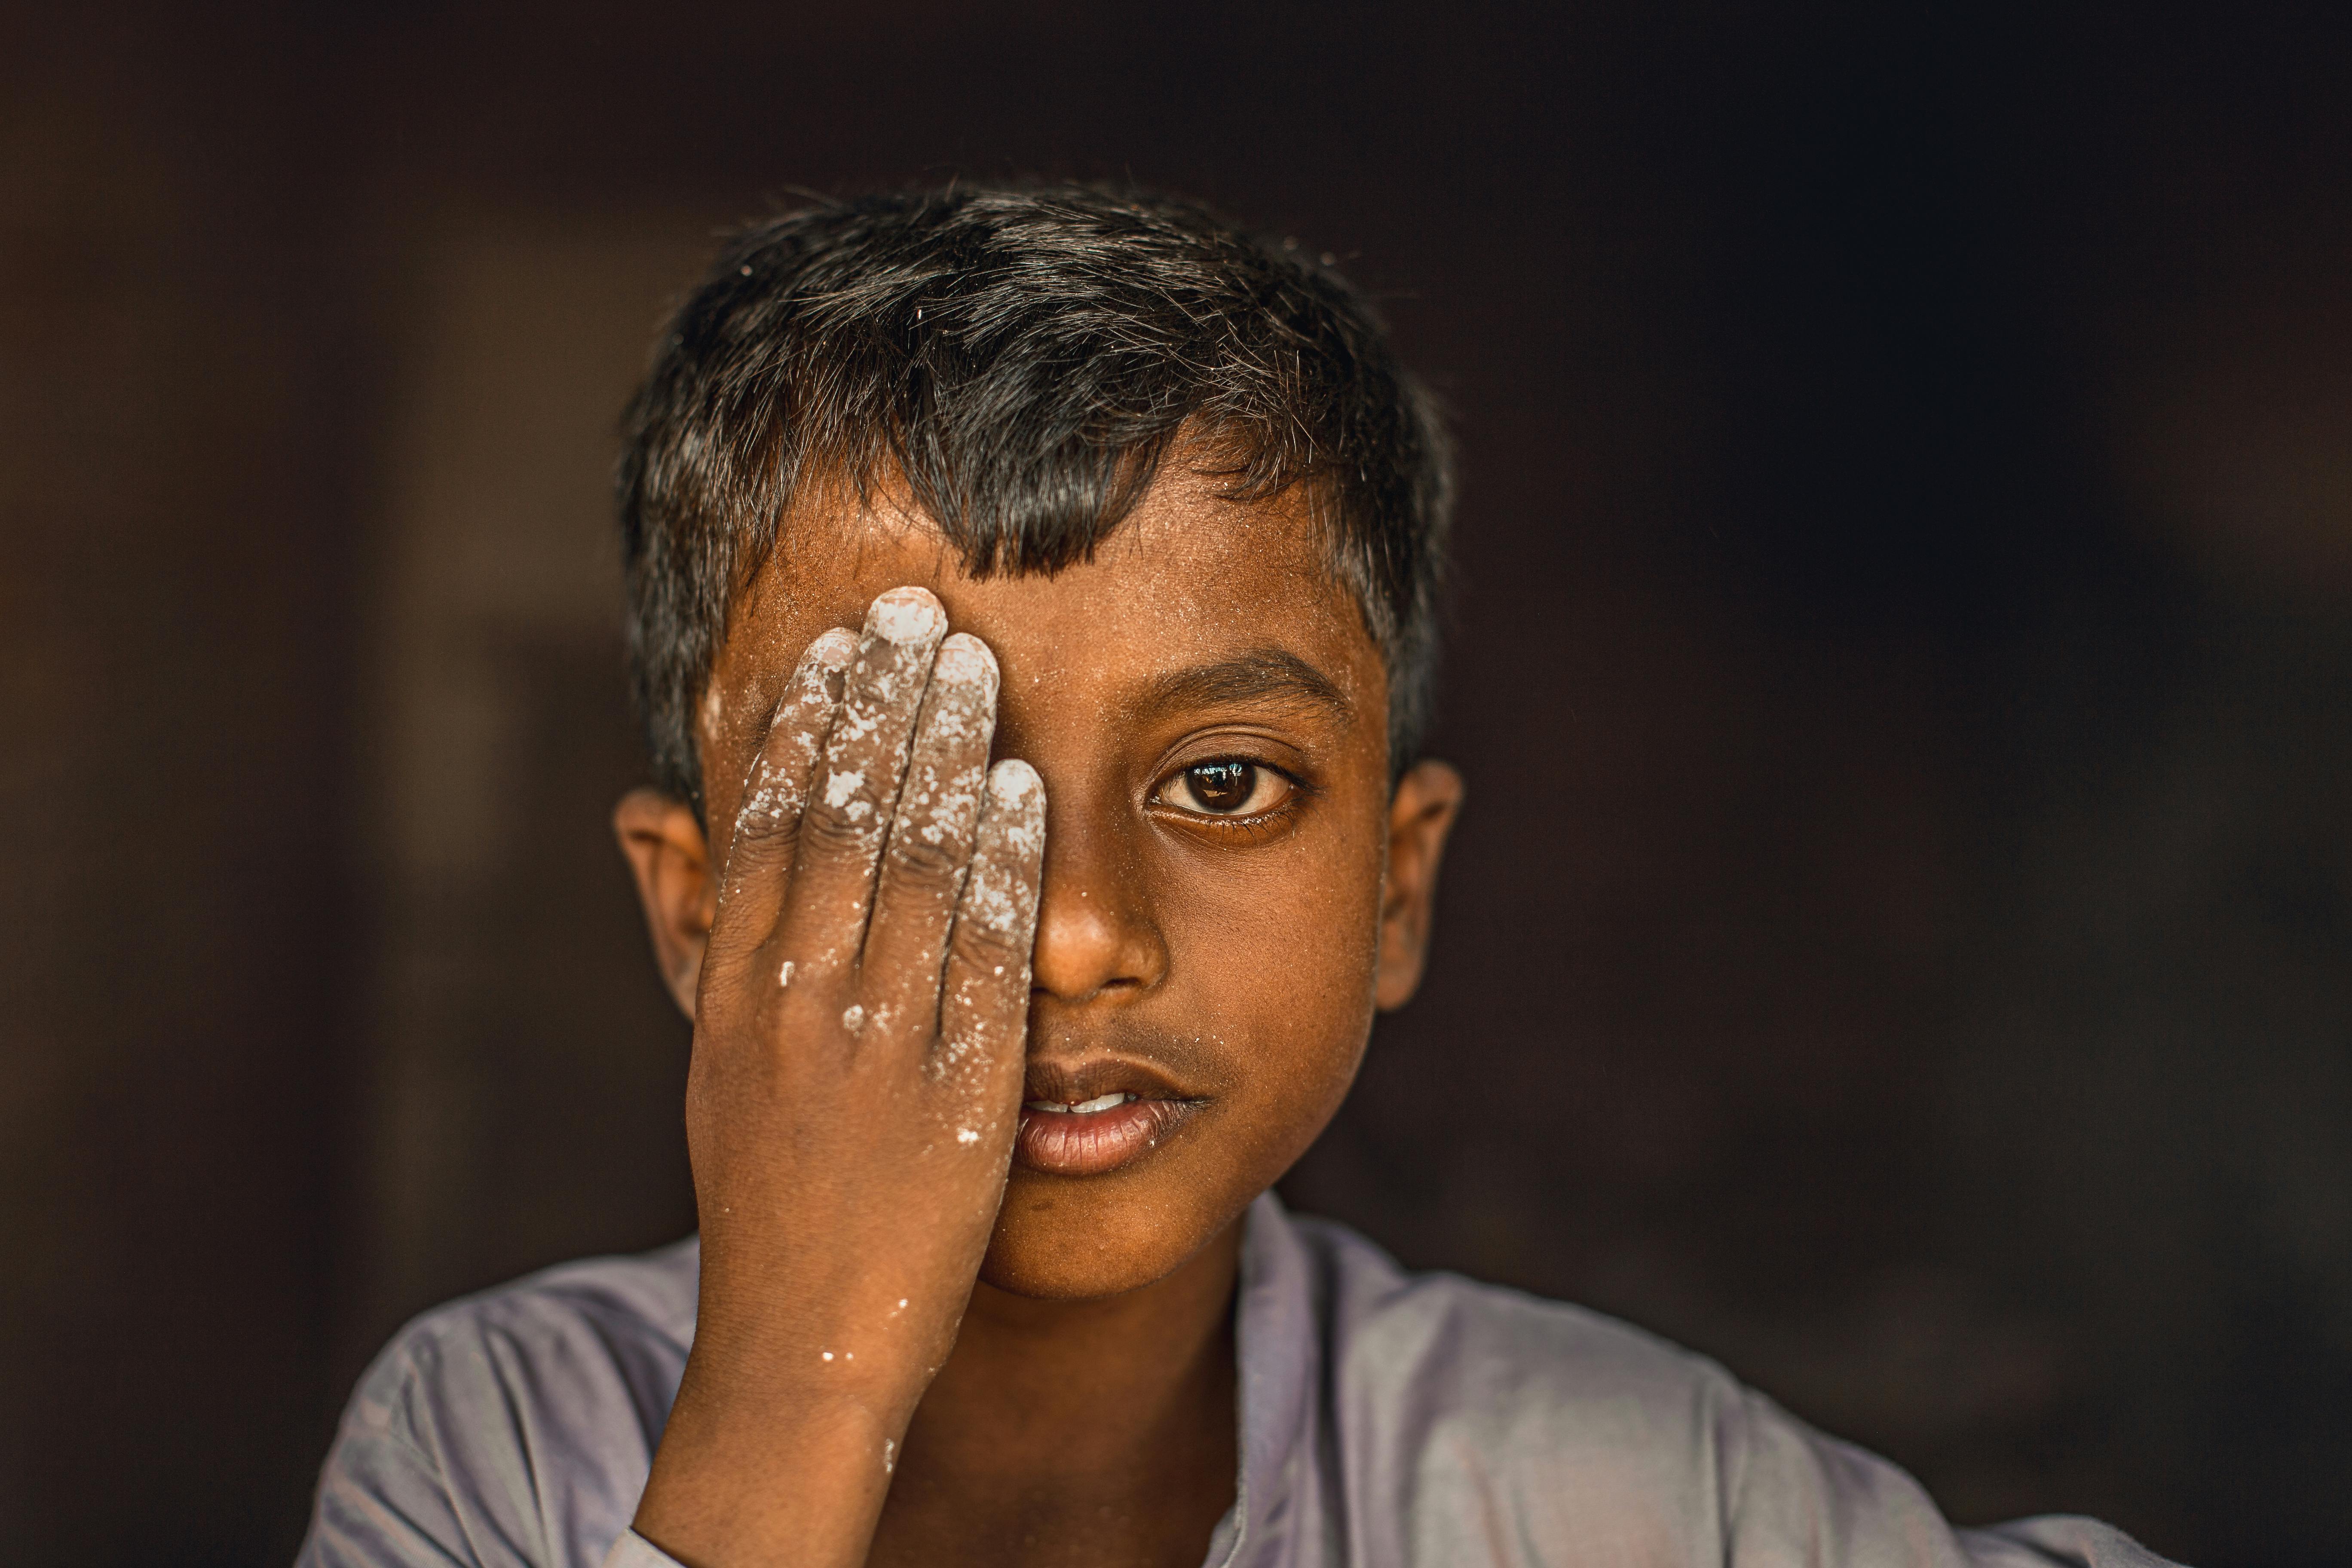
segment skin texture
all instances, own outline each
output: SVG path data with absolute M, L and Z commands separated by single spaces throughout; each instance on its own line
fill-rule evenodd
M 1389 787 L 1385 671 L 1352 598 L 1329 575 L 1298 495 L 1240 504 L 1175 463 L 1094 560 L 1050 577 L 971 579 L 921 518 L 841 495 L 806 501 L 740 602 L 702 712 L 709 834 L 677 802 L 638 791 L 615 814 L 665 976 L 697 1024 L 687 1117 L 704 1241 L 699 1331 L 635 1527 L 693 1568 L 772 1563 L 1197 1563 L 1233 1493 L 1235 1457 L 1233 1310 L 1240 1215 L 1321 1132 L 1354 1078 L 1375 1010 L 1405 1002 L 1420 980 L 1438 862 L 1461 793 L 1452 769 L 1424 762 Z M 1079 1173 L 1050 1140 L 1082 1121 L 1021 1107 L 1087 1101 L 1108 1091 L 1137 1093 L 1123 1163 Z

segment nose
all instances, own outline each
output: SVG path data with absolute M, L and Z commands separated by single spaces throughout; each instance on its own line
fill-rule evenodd
M 1139 995 L 1156 986 L 1165 972 L 1165 951 L 1149 906 L 1138 850 L 1106 813 L 1055 795 L 1049 779 L 1046 847 L 1033 963 L 1034 991 L 1069 1006 Z

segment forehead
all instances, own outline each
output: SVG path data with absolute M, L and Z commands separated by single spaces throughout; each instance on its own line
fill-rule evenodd
M 1053 693 L 1110 701 L 1120 687 L 1244 653 L 1281 651 L 1306 661 L 1334 684 L 1360 715 L 1384 717 L 1385 682 L 1380 658 L 1352 593 L 1336 578 L 1302 490 L 1251 502 L 1226 498 L 1214 484 L 1172 464 L 1133 512 L 1097 549 L 1095 558 L 1052 574 L 971 576 L 929 520 L 884 496 L 864 505 L 847 493 L 814 500 L 787 518 L 777 546 L 738 605 L 704 710 L 707 742 L 736 728 L 731 720 L 766 711 L 803 647 L 829 626 L 858 625 L 877 594 L 903 584 L 926 586 L 941 597 L 953 626 L 988 641 L 1002 665 L 1008 710 Z

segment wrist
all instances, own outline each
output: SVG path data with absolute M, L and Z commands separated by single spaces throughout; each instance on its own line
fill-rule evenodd
M 845 1389 L 751 1388 L 724 1375 L 688 1378 L 669 1415 L 634 1523 L 638 1533 L 688 1568 L 747 1568 L 772 1563 L 813 1565 L 861 1563 L 887 1489 L 909 1413 L 875 1406 Z
M 794 1418 L 795 1412 L 864 1411 L 893 1437 L 910 1415 L 953 1343 L 952 1326 L 942 1335 L 919 1329 L 901 1310 L 868 1306 L 824 1314 L 829 1321 L 816 1324 L 805 1310 L 719 1307 L 705 1300 L 679 1388 L 678 1404 L 714 1417 L 740 1410 L 759 1423 Z

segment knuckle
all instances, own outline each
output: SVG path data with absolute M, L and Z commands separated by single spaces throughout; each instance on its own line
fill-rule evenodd
M 790 863 L 801 834 L 801 819 L 795 817 L 789 819 L 739 819 L 726 848 L 726 892 L 736 895 L 753 878 L 771 875 L 777 865 Z
M 739 845 L 744 852 L 768 852 L 780 843 L 788 843 L 795 834 L 796 823 L 763 813 L 747 813 L 739 816 L 734 826 L 730 848 Z
M 762 750 L 749 773 L 738 814 L 739 825 L 779 820 L 795 814 L 802 784 L 801 772 L 789 765 L 788 760 L 774 756 L 772 747 Z
M 777 802 L 754 796 L 746 800 L 734 817 L 731 830 L 733 842 L 748 846 L 763 845 L 781 836 L 788 836 L 799 819 L 799 813 L 786 813 Z
M 921 831 L 901 831 L 892 835 L 888 855 L 889 867 L 894 879 L 912 886 L 950 888 L 959 881 L 970 858 L 966 847 L 943 832 L 933 837 Z
M 1023 931 L 1003 921 L 968 917 L 958 921 L 952 937 L 954 949 L 973 965 L 992 967 L 1024 958 L 1027 945 Z
M 825 800 L 812 805 L 801 818 L 798 833 L 818 853 L 851 855 L 871 851 L 881 827 L 870 802 L 854 798 L 837 804 Z

